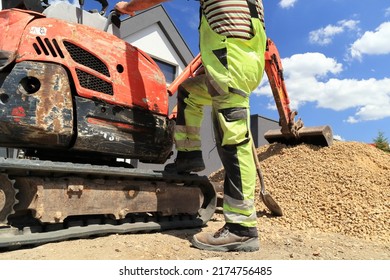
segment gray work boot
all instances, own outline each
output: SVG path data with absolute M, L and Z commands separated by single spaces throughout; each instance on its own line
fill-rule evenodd
M 229 231 L 228 227 L 223 227 L 214 234 L 210 233 L 199 233 L 193 236 L 192 245 L 198 249 L 214 251 L 221 251 L 225 252 L 232 251 L 238 251 L 251 252 L 259 250 L 259 241 L 257 236 L 240 236 L 233 233 Z
M 180 173 L 178 174 L 184 173 L 199 172 L 205 169 L 205 165 L 203 160 L 201 151 L 197 151 L 185 152 L 179 151 L 177 155 L 177 157 L 174 163 L 167 164 L 163 170 L 169 173 Z

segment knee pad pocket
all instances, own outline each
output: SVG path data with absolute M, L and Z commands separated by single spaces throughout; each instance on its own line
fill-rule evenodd
M 222 109 L 218 111 L 218 124 L 221 135 L 221 146 L 231 145 L 236 146 L 249 142 L 248 112 L 248 108 L 229 108 L 227 109 Z

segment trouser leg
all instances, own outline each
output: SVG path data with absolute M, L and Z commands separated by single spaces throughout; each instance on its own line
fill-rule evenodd
M 204 105 L 211 105 L 211 98 L 207 90 L 205 83 L 205 75 L 201 75 L 188 79 L 179 86 L 177 102 L 177 117 L 174 136 L 177 150 L 182 152 L 201 151 L 201 139 L 200 130 L 204 115 L 203 112 Z
M 252 149 L 252 140 L 250 132 L 250 118 L 249 109 L 244 107 L 218 109 L 218 106 L 214 106 L 213 115 L 213 120 L 218 151 L 225 170 L 224 191 L 224 201 L 223 208 L 226 223 L 231 225 L 236 232 L 238 231 L 244 235 L 257 235 L 256 227 L 257 223 L 254 196 L 256 181 L 256 169 Z
M 187 80 L 179 87 L 178 94 L 178 108 L 175 132 L 176 149 L 180 152 L 192 152 L 201 150 L 201 142 L 200 129 L 203 118 L 203 109 L 204 105 L 213 105 L 212 115 L 217 147 L 220 158 L 225 170 L 224 195 L 224 213 L 226 222 L 249 228 L 250 235 L 255 235 L 256 219 L 256 214 L 254 202 L 254 194 L 256 182 L 256 169 L 252 152 L 252 141 L 250 133 L 250 115 L 249 110 L 246 106 L 242 107 L 235 107 L 239 104 L 248 105 L 249 95 L 245 97 L 232 93 L 227 93 L 224 95 L 218 95 L 212 87 L 210 83 L 206 82 L 206 75 L 201 75 Z

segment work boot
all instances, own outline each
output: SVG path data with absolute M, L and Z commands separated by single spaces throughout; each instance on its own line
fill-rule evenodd
M 214 234 L 210 233 L 199 233 L 193 236 L 192 245 L 198 249 L 214 251 L 220 251 L 224 252 L 233 251 L 238 251 L 251 252 L 259 250 L 259 243 L 258 236 L 241 236 L 231 232 L 228 227 L 224 226 Z
M 184 173 L 199 172 L 205 169 L 205 165 L 202 156 L 202 152 L 200 151 L 195 151 L 187 152 L 179 151 L 176 158 L 174 163 L 167 164 L 164 169 L 166 172 L 171 173 L 177 173 L 181 174 Z

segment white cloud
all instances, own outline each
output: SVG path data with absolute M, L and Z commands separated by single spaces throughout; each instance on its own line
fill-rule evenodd
M 351 110 L 355 110 L 354 114 L 348 117 L 345 121 L 351 123 L 382 119 L 390 116 L 390 79 L 386 78 L 379 80 L 374 78 L 361 80 L 353 79 L 337 79 L 336 75 L 342 71 L 342 64 L 338 63 L 335 59 L 327 57 L 320 53 L 307 53 L 303 54 L 297 54 L 282 60 L 286 85 L 290 100 L 291 109 L 297 109 L 309 102 L 313 103 L 319 108 L 324 108 L 336 111 Z M 268 83 L 263 81 L 255 93 L 259 95 L 265 95 L 270 97 L 270 104 L 274 104 L 271 90 Z
M 352 58 L 361 59 L 364 54 L 369 55 L 379 55 L 390 54 L 390 46 L 389 42 L 390 34 L 390 22 L 384 22 L 374 31 L 368 31 L 363 34 L 362 37 L 355 41 L 351 46 L 350 51 L 350 55 Z
M 331 43 L 333 39 L 333 37 L 346 31 L 357 30 L 358 28 L 359 21 L 353 20 L 341 20 L 343 21 L 339 21 L 336 25 L 327 25 L 327 26 L 310 32 L 309 35 L 309 39 L 311 43 L 316 44 L 323 45 L 327 45 Z
M 333 139 L 336 140 L 341 141 L 345 141 L 345 140 L 342 136 L 338 135 L 333 135 Z
M 342 72 L 342 64 L 338 63 L 335 59 L 326 57 L 323 53 L 306 53 L 304 54 L 296 54 L 288 58 L 283 59 L 282 63 L 284 68 L 287 68 L 286 75 L 292 78 L 313 76 L 314 77 L 324 77 L 329 73 L 336 74 Z
M 285 8 L 290 8 L 294 6 L 294 4 L 299 0 L 280 0 L 279 5 L 280 7 Z
M 363 120 L 377 120 L 381 119 L 385 117 L 390 117 L 390 110 L 389 112 L 390 106 L 390 95 L 388 91 L 387 95 L 382 96 L 381 100 L 385 101 L 385 99 L 387 99 L 387 103 L 379 104 L 379 102 L 374 102 L 377 104 L 368 104 L 359 108 L 356 113 L 356 117 L 354 118 L 358 121 Z M 390 80 L 387 80 L 387 85 L 390 85 Z
M 390 7 L 386 9 L 385 12 L 385 16 L 388 17 L 390 16 Z

